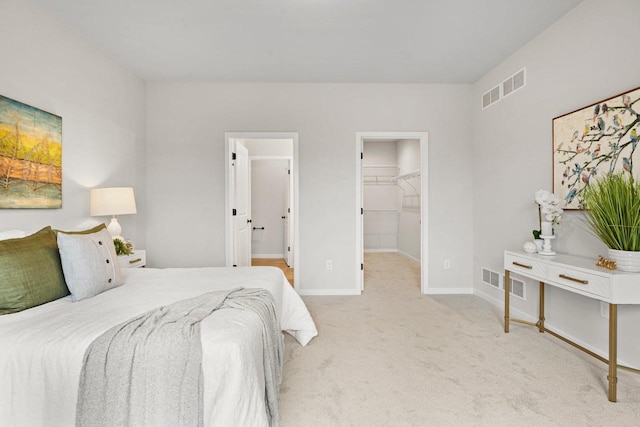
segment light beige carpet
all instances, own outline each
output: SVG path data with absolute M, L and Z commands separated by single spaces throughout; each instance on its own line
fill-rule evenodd
M 365 291 L 362 296 L 344 297 L 304 297 L 320 333 L 307 347 L 301 347 L 287 335 L 284 377 L 279 398 L 281 426 L 562 426 L 640 426 L 640 377 L 627 372 L 619 372 L 618 403 L 608 403 L 606 389 L 607 366 L 560 341 L 529 326 L 513 324 L 509 335 L 503 332 L 502 311 L 475 296 L 424 296 L 419 292 L 419 270 L 416 264 L 397 254 L 366 254 Z

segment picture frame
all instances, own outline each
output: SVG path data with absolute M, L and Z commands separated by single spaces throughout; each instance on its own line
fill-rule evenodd
M 57 209 L 62 207 L 62 121 L 61 117 L 15 100 L 0 95 L 0 208 L 9 209 Z
M 553 161 L 553 193 L 560 198 L 562 209 L 583 209 L 582 193 L 585 187 L 594 180 L 609 173 L 634 173 L 634 162 L 637 170 L 640 169 L 640 148 L 637 147 L 640 131 L 640 87 L 630 90 L 552 119 Z

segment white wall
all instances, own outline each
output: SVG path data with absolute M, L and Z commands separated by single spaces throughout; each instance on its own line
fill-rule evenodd
M 637 0 L 585 1 L 473 85 L 473 125 L 469 137 L 473 138 L 474 180 L 474 259 L 473 276 L 476 291 L 495 301 L 502 301 L 502 294 L 481 283 L 481 266 L 502 272 L 502 250 L 509 248 L 520 249 L 525 241 L 531 239 L 531 230 L 537 227 L 537 211 L 532 197 L 538 189 L 552 190 L 552 157 L 551 126 L 552 118 L 639 86 L 640 57 L 637 53 L 637 42 L 640 38 L 640 4 Z M 548 326 L 557 328 L 604 353 L 607 349 L 606 340 L 607 320 L 601 317 L 598 303 L 557 289 L 548 289 L 546 317 Z M 604 245 L 585 231 L 581 212 L 569 212 L 564 222 L 556 229 L 558 237 L 553 243 L 556 250 L 595 258 L 606 251 Z M 619 358 L 640 367 L 640 331 L 636 326 L 640 321 L 640 307 L 621 307 L 619 319 L 620 336 Z M 527 70 L 527 87 L 481 111 L 481 94 L 525 66 Z M 537 318 L 537 287 L 529 283 L 526 303 L 515 299 L 514 307 Z
M 377 140 L 374 139 L 370 140 L 364 140 L 363 147 L 363 166 L 397 166 L 397 141 Z
M 150 264 L 160 266 L 223 265 L 225 261 L 224 240 L 224 132 L 278 131 L 299 132 L 300 222 L 300 293 L 333 293 L 350 292 L 355 289 L 356 257 L 355 227 L 356 131 L 429 131 L 430 232 L 429 253 L 434 263 L 429 269 L 429 285 L 437 288 L 468 287 L 472 279 L 472 199 L 471 140 L 461 137 L 461 124 L 470 122 L 470 85 L 286 84 L 220 84 L 205 82 L 158 82 L 147 82 L 147 127 L 148 139 L 147 172 L 148 210 L 147 247 Z M 452 258 L 456 269 L 442 270 L 443 258 Z M 325 270 L 326 259 L 333 259 L 333 270 Z
M 286 196 L 286 189 L 289 184 L 288 165 L 288 160 L 265 159 L 265 160 L 251 160 L 251 218 L 253 227 L 264 227 L 264 230 L 253 230 L 252 237 L 252 253 L 253 257 L 273 256 L 277 255 L 281 257 L 285 254 L 284 239 L 284 221 L 281 217 L 285 214 Z
M 145 246 L 145 146 L 144 83 L 51 16 L 32 0 L 3 0 L 0 4 L 2 52 L 3 57 L 0 72 L 1 94 L 62 117 L 63 183 L 63 208 L 53 210 L 0 209 L 0 229 L 16 228 L 34 230 L 47 225 L 74 230 L 90 219 L 103 221 L 109 218 L 89 218 L 89 188 L 99 186 L 134 186 L 139 214 L 120 217 L 120 222 L 127 237 L 132 237 L 139 247 Z
M 405 190 L 399 192 L 401 197 L 399 202 L 401 207 L 403 206 L 403 197 L 405 203 L 408 207 L 401 208 L 398 231 L 398 250 L 403 253 L 416 260 L 420 261 L 420 234 L 421 230 L 420 217 L 419 198 L 413 196 L 416 194 L 421 194 L 420 177 L 416 177 L 397 184 Z M 399 175 L 410 173 L 421 169 L 420 161 L 421 157 L 420 152 L 420 140 L 401 140 L 397 142 L 397 163 L 399 167 Z M 420 171 L 423 173 L 428 173 L 428 171 Z

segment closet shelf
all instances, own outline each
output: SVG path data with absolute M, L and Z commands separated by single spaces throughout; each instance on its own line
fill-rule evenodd
M 396 165 L 363 165 L 363 184 L 368 185 L 388 185 L 397 186 L 402 193 L 402 209 L 415 211 L 420 209 L 420 193 L 419 189 L 420 183 L 415 181 L 411 182 L 412 179 L 421 176 L 421 171 L 417 170 L 399 175 L 400 167 Z M 368 211 L 372 214 L 391 214 L 391 210 L 386 212 L 380 211 L 376 212 Z
M 363 165 L 363 184 L 386 185 L 395 185 L 394 177 L 398 172 L 400 168 L 396 165 Z
M 395 181 L 393 181 L 393 177 L 387 176 L 364 176 L 363 179 L 363 183 L 366 184 L 374 184 L 381 185 L 379 184 L 391 185 L 395 185 Z
M 394 182 L 395 181 L 405 181 L 413 178 L 418 177 L 422 174 L 420 170 L 416 170 L 411 172 L 393 177 Z
M 420 201 L 420 191 L 413 184 L 419 185 L 419 183 L 409 181 L 422 175 L 420 170 L 416 170 L 414 171 L 399 175 L 394 177 L 393 180 L 403 192 L 403 197 L 402 208 L 408 210 L 419 210 L 421 202 Z

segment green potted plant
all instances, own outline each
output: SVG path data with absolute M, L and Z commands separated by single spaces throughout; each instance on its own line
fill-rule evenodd
M 129 255 L 133 252 L 132 251 L 127 245 L 125 241 L 120 238 L 114 238 L 113 241 L 117 256 L 124 255 Z
M 608 257 L 616 262 L 619 270 L 631 272 L 640 272 L 640 182 L 634 179 L 630 173 L 610 173 L 590 183 L 583 191 L 583 196 L 587 222 L 595 235 L 602 240 L 609 249 Z

